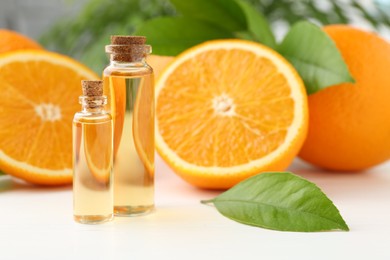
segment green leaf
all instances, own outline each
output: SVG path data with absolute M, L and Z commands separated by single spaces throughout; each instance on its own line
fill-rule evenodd
M 208 22 L 221 27 L 229 31 L 238 31 L 242 30 L 246 28 L 246 22 L 245 17 L 239 6 L 236 2 L 237 1 L 229 0 L 169 0 L 183 16 L 192 18 Z
M 317 26 L 309 22 L 303 21 L 295 24 L 288 33 L 279 47 L 278 50 L 283 56 L 293 64 L 304 81 L 308 94 L 312 94 L 320 90 L 330 86 L 342 83 L 349 82 L 353 83 L 354 81 L 348 70 L 348 68 L 335 44 L 327 34 Z
M 187 1 L 179 0 L 170 0 L 176 8 L 183 16 L 209 22 L 219 27 L 222 27 L 228 31 L 234 33 L 236 37 L 260 42 L 272 48 L 276 47 L 275 39 L 273 34 L 267 21 L 261 13 L 252 5 L 242 0 L 191 0 Z
M 227 38 L 234 38 L 232 33 L 212 24 L 192 18 L 184 17 L 163 17 L 154 19 L 142 24 L 135 33 L 137 35 L 145 35 L 147 38 L 147 42 L 153 46 L 153 53 L 161 55 L 169 55 L 174 56 L 188 48 L 208 40 Z
M 243 181 L 232 188 L 213 199 L 206 201 L 202 201 L 202 203 L 213 203 L 219 212 L 223 215 L 238 222 L 250 225 L 271 229 L 283 231 L 299 231 L 308 232 L 332 230 L 343 230 L 348 231 L 349 229 L 336 207 L 316 185 L 300 177 L 288 172 L 269 172 L 256 175 Z
M 241 9 L 244 13 L 246 18 L 247 28 L 246 30 L 251 34 L 253 39 L 268 46 L 272 48 L 276 48 L 276 43 L 275 38 L 267 21 L 265 17 L 251 5 L 243 0 L 236 0 L 237 4 L 241 7 Z

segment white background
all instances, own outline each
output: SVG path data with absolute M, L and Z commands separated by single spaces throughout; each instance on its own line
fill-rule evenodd
M 156 211 L 148 216 L 132 218 L 117 218 L 112 222 L 106 224 L 93 226 L 77 224 L 72 219 L 72 194 L 71 187 L 44 188 L 29 185 L 6 176 L 0 177 L 0 260 L 17 259 L 216 259 L 352 259 L 390 260 L 390 162 L 362 173 L 347 174 L 326 172 L 313 168 L 296 161 L 290 169 L 317 184 L 333 201 L 350 227 L 351 232 L 331 232 L 309 233 L 279 232 L 247 226 L 232 221 L 222 216 L 213 208 L 200 204 L 200 199 L 209 199 L 220 193 L 196 189 L 179 179 L 161 160 L 157 158 L 156 169 Z M 0 26 L 16 29 L 36 39 L 59 16 L 75 12 L 74 8 L 80 9 L 72 4 L 57 8 L 59 0 L 54 1 L 20 0 L 0 0 Z M 46 12 L 45 16 L 36 14 Z
M 156 167 L 156 211 L 148 216 L 128 218 L 117 218 L 112 222 L 100 225 L 83 225 L 74 222 L 72 216 L 72 187 L 42 188 L 15 181 L 6 176 L 0 177 L 0 259 L 156 259 L 322 259 L 390 259 L 390 162 L 362 173 L 329 173 L 311 167 L 296 161 L 289 169 L 316 183 L 333 201 L 350 227 L 350 232 L 333 232 L 302 233 L 273 231 L 239 224 L 220 215 L 215 208 L 200 204 L 200 199 L 210 199 L 220 192 L 200 190 L 189 185 L 176 176 L 158 157 Z

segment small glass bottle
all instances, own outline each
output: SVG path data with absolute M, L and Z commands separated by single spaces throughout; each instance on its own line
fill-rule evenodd
M 104 110 L 107 99 L 103 94 L 103 81 L 82 81 L 83 96 L 79 96 L 79 101 L 82 106 L 82 111 L 75 114 L 73 122 L 73 166 L 74 170 L 73 181 L 73 192 L 74 218 L 76 222 L 87 224 L 96 224 L 108 221 L 113 218 L 113 183 L 112 179 L 113 157 L 113 123 L 111 115 Z
M 113 117 L 114 125 L 114 213 L 118 216 L 132 216 L 146 214 L 154 210 L 154 81 L 153 70 L 146 62 L 146 56 L 151 53 L 151 47 L 145 44 L 147 38 L 140 36 L 111 36 L 111 45 L 106 45 L 106 51 L 110 56 L 110 63 L 103 72 L 104 84 L 104 92 L 108 99 L 107 109 Z

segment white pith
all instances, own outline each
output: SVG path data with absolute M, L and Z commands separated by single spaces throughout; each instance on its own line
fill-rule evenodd
M 56 105 L 49 103 L 42 103 L 35 106 L 34 109 L 36 113 L 41 119 L 43 121 L 48 121 L 52 122 L 56 121 L 61 120 L 62 117 L 61 112 L 61 108 L 57 105 Z
M 31 173 L 35 173 L 40 175 L 61 176 L 67 176 L 72 175 L 72 169 L 67 168 L 58 170 L 51 170 L 34 166 L 30 164 L 24 162 L 18 161 L 12 158 L 7 155 L 1 150 L 0 151 L 0 157 L 3 162 L 8 165 L 12 165 L 14 169 L 15 168 L 18 169 L 22 169 Z
M 217 115 L 224 116 L 230 116 L 230 117 L 235 115 L 235 107 L 234 100 L 226 94 L 224 92 L 222 95 L 214 97 L 212 101 L 212 105 L 214 110 Z

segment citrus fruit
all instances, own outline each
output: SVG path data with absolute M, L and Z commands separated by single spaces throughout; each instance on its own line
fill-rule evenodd
M 155 79 L 158 79 L 161 73 L 166 67 L 166 66 L 174 60 L 174 57 L 170 56 L 169 56 L 150 55 L 147 58 L 147 62 L 153 69 Z
M 7 173 L 33 183 L 42 184 L 64 184 L 72 182 L 72 120 L 75 112 L 80 110 L 77 97 L 81 94 L 81 87 L 80 83 L 82 79 L 95 79 L 99 78 L 92 71 L 70 58 L 50 52 L 37 50 L 12 52 L 0 55 L 0 86 L 2 97 L 0 111 L 0 168 Z
M 330 170 L 347 171 L 358 171 L 376 165 L 390 158 L 390 79 L 388 70 L 390 66 L 390 44 L 373 33 L 366 32 L 349 26 L 340 25 L 325 26 L 325 31 L 335 42 L 348 66 L 350 71 L 356 82 L 355 84 L 348 83 L 330 87 L 309 96 L 309 107 L 310 115 L 308 136 L 300 153 L 300 157 L 310 163 Z
M 25 36 L 14 31 L 4 29 L 0 29 L 0 54 L 3 53 L 17 50 L 28 49 L 42 49 L 42 47 L 37 43 L 31 39 Z
M 156 148 L 161 156 L 184 180 L 199 187 L 217 189 L 225 189 L 252 175 L 269 170 L 281 170 L 286 168 L 298 152 L 306 135 L 307 127 L 307 98 L 302 81 L 292 66 L 276 52 L 260 44 L 242 40 L 217 40 L 204 43 L 189 49 L 178 56 L 163 72 L 156 85 Z

